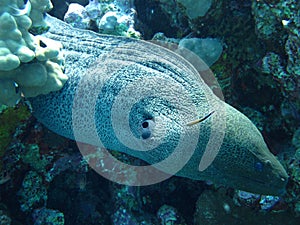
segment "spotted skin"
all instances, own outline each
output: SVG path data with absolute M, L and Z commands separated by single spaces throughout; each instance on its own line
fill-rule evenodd
M 105 148 L 125 153 L 141 159 L 151 164 L 156 163 L 168 157 L 174 150 L 179 143 L 182 135 L 191 140 L 179 150 L 179 157 L 184 156 L 188 145 L 195 144 L 193 154 L 185 165 L 176 175 L 197 180 L 206 180 L 255 193 L 278 195 L 283 194 L 288 178 L 286 171 L 276 158 L 268 149 L 259 131 L 247 117 L 215 96 L 191 65 L 180 56 L 162 47 L 143 41 L 126 38 L 101 35 L 88 31 L 75 29 L 64 23 L 54 18 L 48 17 L 52 27 L 46 36 L 63 43 L 66 60 L 65 65 L 65 72 L 69 78 L 65 85 L 60 91 L 36 97 L 30 99 L 35 117 L 53 132 L 71 139 L 75 139 L 74 133 L 78 133 L 75 140 L 93 145 L 99 145 L 99 137 Z M 209 141 L 211 133 L 220 130 L 221 126 L 218 121 L 225 121 L 224 139 L 214 160 L 205 170 L 199 172 L 199 164 Z M 116 126 L 123 128 L 128 120 L 133 139 L 140 138 L 151 139 L 155 146 L 151 151 L 136 151 L 118 139 L 118 135 L 124 135 L 130 139 L 125 130 L 116 130 L 112 121 L 118 119 Z M 85 125 L 89 119 L 83 110 L 81 116 L 74 116 L 74 106 L 83 109 L 90 107 L 91 103 L 90 98 L 97 89 L 94 111 L 94 117 L 96 133 L 91 132 L 91 127 Z M 136 102 L 131 108 L 129 112 L 119 110 L 114 118 L 112 111 L 118 98 L 122 95 L 118 109 L 126 108 L 128 102 L 133 101 L 132 95 L 150 93 Z M 153 129 L 151 135 L 143 133 L 147 128 L 141 128 L 145 120 L 154 121 L 155 125 Z M 125 93 L 121 92 L 135 82 L 139 84 L 132 92 Z M 191 122 L 203 118 L 207 115 L 211 115 L 196 125 L 187 125 L 186 121 Z M 218 105 L 223 107 L 223 113 L 216 111 L 212 114 L 212 105 Z M 160 127 L 159 121 L 154 119 L 158 116 L 164 124 L 164 128 Z M 79 125 L 74 132 L 74 119 Z M 85 88 L 81 88 L 83 80 L 87 80 Z M 169 99 L 176 99 L 177 104 L 173 104 Z M 159 95 L 169 97 L 167 100 Z M 151 93 L 161 93 L 156 95 Z M 185 91 L 183 95 L 181 90 Z

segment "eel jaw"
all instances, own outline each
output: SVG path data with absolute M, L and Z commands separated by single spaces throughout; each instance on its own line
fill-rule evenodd
M 214 167 L 220 174 L 221 172 L 223 177 L 215 181 L 216 182 L 222 184 L 227 184 L 231 187 L 236 189 L 259 194 L 279 196 L 285 194 L 286 190 L 286 186 L 288 182 L 288 175 L 282 165 L 276 160 L 271 164 L 267 161 L 267 165 L 271 167 L 267 168 L 266 174 L 261 174 L 261 175 L 249 172 L 242 172 L 233 174 L 225 173 L 223 169 L 218 168 Z

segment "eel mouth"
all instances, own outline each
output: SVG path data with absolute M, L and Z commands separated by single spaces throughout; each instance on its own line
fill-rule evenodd
M 261 194 L 270 195 L 274 195 L 278 196 L 282 195 L 286 192 L 285 188 L 287 184 L 288 180 L 288 179 L 283 178 L 279 178 L 271 182 L 258 179 L 257 179 L 253 177 L 239 176 L 238 178 L 237 176 L 238 183 L 244 182 L 243 183 L 244 189 L 247 191 L 256 193 Z M 251 187 L 247 185 L 251 182 Z
M 283 173 L 277 173 L 277 174 L 273 176 L 272 175 L 273 179 L 268 179 L 265 175 L 263 179 L 259 179 L 253 176 L 247 176 L 240 173 L 235 175 L 236 176 L 231 175 L 231 176 L 224 174 L 224 171 L 216 167 L 213 168 L 223 174 L 223 180 L 223 184 L 228 184 L 229 187 L 239 190 L 241 190 L 253 193 L 266 195 L 281 196 L 285 194 L 286 192 L 286 186 L 288 182 L 289 178 L 287 173 L 284 171 L 280 171 Z M 215 180 L 216 183 L 222 184 L 221 180 Z
M 223 177 L 226 181 L 224 182 L 228 183 L 228 186 L 238 190 L 241 190 L 253 193 L 265 195 L 281 196 L 285 194 L 286 192 L 286 186 L 288 182 L 288 176 L 283 176 L 286 174 L 280 174 L 274 175 L 272 179 L 268 179 L 265 177 L 262 179 L 258 179 L 257 177 L 253 176 L 247 176 L 240 174 L 236 174 L 236 176 L 230 176 L 223 173 Z M 220 170 L 215 167 L 215 169 L 219 170 L 221 172 Z

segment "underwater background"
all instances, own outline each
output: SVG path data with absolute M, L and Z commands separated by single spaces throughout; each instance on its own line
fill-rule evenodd
M 191 50 L 207 64 L 215 76 L 222 90 L 225 101 L 246 115 L 259 129 L 272 153 L 277 157 L 288 173 L 289 179 L 284 196 L 259 195 L 214 184 L 209 181 L 198 181 L 174 176 L 158 184 L 138 187 L 121 185 L 107 180 L 92 170 L 82 157 L 75 142 L 60 136 L 47 129 L 32 116 L 28 102 L 21 95 L 15 99 L 16 105 L 8 107 L 3 103 L 11 103 L 0 96 L 0 141 L 0 225 L 17 225 L 21 224 L 46 225 L 103 225 L 151 225 L 251 224 L 300 224 L 300 38 L 300 4 L 298 0 L 145 0 L 87 0 L 69 1 L 57 0 L 23 1 L 16 1 L 19 9 L 8 7 L 9 11 L 15 18 L 27 14 L 29 10 L 40 10 L 40 17 L 31 14 L 33 24 L 28 30 L 34 36 L 46 32 L 51 24 L 41 22 L 46 12 L 78 28 L 105 34 L 123 36 L 146 40 L 154 40 L 181 46 Z M 115 157 L 129 163 L 140 163 L 137 159 L 121 153 L 113 152 Z M 0 10 L 0 26 L 4 21 L 5 10 Z M 5 41 L 3 32 L 0 31 L 0 41 Z M 5 77 L 0 69 L 0 83 Z M 215 84 L 209 84 L 213 91 Z M 4 4 L 10 1 L 0 0 Z M 13 89 L 18 92 L 18 86 Z

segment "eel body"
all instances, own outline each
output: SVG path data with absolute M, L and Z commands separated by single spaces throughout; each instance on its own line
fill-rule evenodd
M 282 165 L 269 151 L 259 131 L 247 117 L 215 96 L 191 64 L 180 56 L 160 46 L 143 41 L 128 38 L 102 35 L 90 31 L 75 29 L 57 19 L 49 17 L 51 27 L 46 37 L 59 41 L 63 44 L 65 57 L 65 72 L 69 78 L 65 85 L 60 91 L 38 96 L 30 99 L 35 117 L 48 128 L 58 134 L 77 141 L 125 153 L 143 160 L 167 173 L 198 180 L 208 180 L 235 188 L 257 193 L 279 195 L 283 193 L 288 179 L 288 175 Z M 202 122 L 189 123 L 198 119 Z

